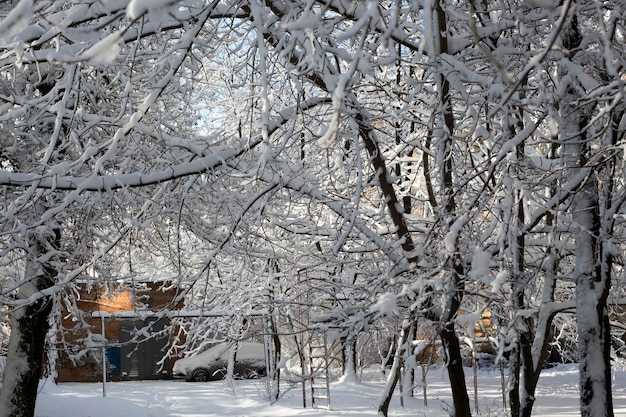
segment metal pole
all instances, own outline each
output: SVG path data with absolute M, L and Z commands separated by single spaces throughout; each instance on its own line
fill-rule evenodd
M 101 317 L 101 332 L 103 341 L 102 350 L 102 396 L 105 397 L 107 396 L 106 389 L 106 377 L 107 373 L 106 358 L 105 331 L 105 327 L 104 314 Z
M 475 412 L 478 416 L 479 413 L 478 394 L 478 389 L 477 366 L 476 351 L 473 343 L 472 345 L 472 356 L 473 378 L 474 397 L 475 405 Z
M 422 363 L 421 367 L 422 371 L 422 378 L 423 396 L 424 406 L 426 407 L 428 406 L 427 391 L 426 369 L 426 368 L 423 362 Z

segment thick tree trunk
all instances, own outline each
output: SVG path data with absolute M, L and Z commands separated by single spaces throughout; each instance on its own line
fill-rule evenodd
M 576 263 L 574 275 L 576 286 L 576 306 L 579 340 L 578 350 L 579 356 L 581 417 L 613 417 L 610 360 L 610 327 L 607 309 L 607 300 L 610 283 L 610 272 L 604 264 L 603 245 L 598 240 L 600 225 L 597 184 L 593 173 L 583 188 L 575 195 L 573 205 L 573 221 L 579 226 L 576 236 Z
M 559 74 L 566 82 L 565 95 L 561 109 L 562 127 L 562 136 L 568 141 L 565 146 L 565 157 L 569 170 L 575 175 L 586 172 L 587 176 L 583 186 L 573 195 L 572 208 L 572 221 L 575 228 L 575 237 L 576 241 L 574 278 L 576 286 L 576 311 L 579 340 L 578 344 L 580 379 L 580 404 L 582 417 L 610 417 L 614 415 L 612 402 L 610 356 L 610 328 L 607 307 L 607 301 L 611 277 L 610 255 L 604 246 L 611 233 L 609 224 L 613 219 L 601 219 L 600 210 L 600 189 L 597 176 L 597 166 L 588 167 L 590 154 L 593 149 L 590 143 L 593 139 L 589 133 L 588 127 L 593 109 L 588 105 L 581 105 L 580 99 L 584 91 L 579 80 L 575 77 L 571 78 L 567 67 L 560 67 Z M 582 36 L 575 13 L 562 31 L 561 38 L 564 47 L 570 51 L 575 51 L 581 46 Z M 611 200 L 610 192 L 605 191 L 604 202 Z M 575 53 L 570 59 L 577 60 Z
M 12 313 L 10 321 L 11 333 L 8 349 L 7 359 L 0 396 L 0 417 L 33 417 L 34 415 L 39 382 L 43 369 L 46 337 L 49 327 L 49 319 L 52 308 L 52 300 L 48 297 L 43 297 L 35 302 L 15 309 Z M 20 289 L 19 298 L 25 302 L 31 296 L 52 285 L 57 271 L 47 262 L 41 262 L 40 258 L 46 258 L 49 251 L 58 248 L 59 234 L 56 230 L 51 236 L 39 237 L 31 247 L 26 262 L 26 277 L 31 277 L 32 281 L 24 283 Z
M 12 330 L 8 348 L 7 360 L 0 397 L 0 417 L 30 417 L 34 416 L 36 398 L 44 361 L 45 339 L 49 326 L 48 321 L 51 310 L 51 301 L 47 298 L 41 300 L 34 304 L 16 310 L 12 315 L 10 322 Z

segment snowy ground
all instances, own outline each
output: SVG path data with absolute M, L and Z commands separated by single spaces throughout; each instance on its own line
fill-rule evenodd
M 383 383 L 382 379 L 373 371 L 363 376 L 364 382 L 334 382 L 331 386 L 331 410 L 303 408 L 301 390 L 299 386 L 287 392 L 280 401 L 273 405 L 268 402 L 263 380 L 237 381 L 230 385 L 223 381 L 203 383 L 190 383 L 178 380 L 106 383 L 107 397 L 102 399 L 102 384 L 68 383 L 56 385 L 51 382 L 43 383 L 37 404 L 36 417 L 197 417 L 201 416 L 276 417 L 298 416 L 351 417 L 375 416 Z M 543 417 L 552 416 L 580 416 L 578 409 L 577 369 L 573 366 L 562 366 L 547 370 L 542 374 L 534 415 Z M 431 368 L 428 375 L 428 407 L 423 404 L 422 389 L 418 387 L 417 398 L 406 399 L 403 409 L 396 394 L 390 409 L 390 416 L 418 416 L 438 417 L 448 416 L 447 409 L 451 401 L 444 370 Z M 479 372 L 478 385 L 479 413 L 474 415 L 489 416 L 504 416 L 500 378 L 499 371 Z M 617 369 L 614 373 L 614 394 L 615 416 L 626 416 L 626 371 Z M 468 386 L 473 399 L 473 379 L 468 368 Z

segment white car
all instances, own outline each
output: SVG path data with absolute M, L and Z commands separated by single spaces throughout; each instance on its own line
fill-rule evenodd
M 201 353 L 186 358 L 178 359 L 173 366 L 173 372 L 175 377 L 184 377 L 188 381 L 202 382 L 212 380 L 219 380 L 225 378 L 227 371 L 228 360 L 233 348 L 237 345 L 233 343 L 224 343 L 215 346 Z M 234 374 L 235 378 L 258 378 L 266 375 L 265 351 L 263 343 L 239 342 L 234 367 Z

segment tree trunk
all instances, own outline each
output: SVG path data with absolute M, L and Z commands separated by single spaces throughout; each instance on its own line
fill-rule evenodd
M 272 401 L 277 401 L 280 397 L 280 385 L 281 371 L 278 365 L 280 361 L 282 353 L 282 346 L 280 338 L 278 334 L 274 320 L 272 319 L 272 335 L 271 339 L 273 343 L 273 354 L 270 359 L 271 361 L 271 373 L 270 377 L 273 382 L 272 384 L 271 397 Z
M 381 401 L 378 410 L 378 414 L 382 416 L 387 417 L 390 403 L 396 386 L 399 380 L 405 350 L 406 350 L 409 337 L 412 333 L 411 328 L 415 323 L 411 320 L 407 319 L 404 320 L 396 348 L 392 367 L 387 378 L 387 382 L 383 392 Z
M 545 275 L 543 286 L 541 304 L 544 307 L 540 309 L 534 330 L 532 341 L 532 349 L 530 355 L 532 362 L 527 365 L 530 369 L 525 373 L 526 385 L 526 392 L 531 400 L 524 403 L 520 411 L 520 415 L 524 417 L 528 417 L 532 415 L 532 409 L 534 404 L 535 392 L 544 362 L 548 353 L 548 347 L 552 338 L 552 324 L 555 314 L 553 309 L 546 309 L 545 306 L 554 302 L 554 297 L 557 281 L 558 259 L 558 251 L 556 247 L 556 242 L 558 239 L 556 228 L 556 222 L 552 213 L 548 213 L 545 222 L 546 228 L 553 229 L 549 236 L 549 244 L 547 248 L 545 270 Z M 558 137 L 554 137 L 555 142 L 550 146 L 549 159 L 555 159 L 558 145 L 556 144 Z M 556 181 L 550 188 L 549 193 L 549 197 L 554 197 L 558 191 Z
M 35 302 L 15 309 L 12 313 L 10 319 L 11 331 L 2 388 L 0 392 L 0 417 L 33 417 L 39 384 L 45 359 L 45 346 L 46 336 L 49 329 L 49 319 L 52 308 L 52 302 L 50 297 L 43 297 Z M 19 298 L 25 302 L 31 296 L 42 290 L 52 286 L 57 272 L 47 261 L 42 263 L 41 259 L 51 250 L 57 249 L 59 244 L 59 233 L 57 229 L 51 236 L 37 238 L 31 245 L 30 252 L 27 257 L 25 275 L 32 278 L 32 283 L 24 283 L 20 288 Z
M 574 197 L 573 206 L 573 219 L 578 228 L 576 235 L 576 262 L 574 274 L 576 286 L 576 311 L 579 339 L 578 351 L 579 357 L 581 417 L 613 417 L 610 360 L 610 327 L 607 306 L 607 300 L 610 283 L 610 272 L 605 264 L 606 252 L 601 242 L 597 239 L 600 229 L 600 224 L 597 185 L 593 172 L 585 185 Z
M 343 376 L 350 380 L 357 380 L 357 338 L 352 335 L 349 336 L 343 337 L 341 341 L 342 345 L 342 359 L 343 357 L 342 366 Z
M 0 393 L 0 417 L 30 417 L 34 416 L 39 380 L 42 374 L 45 349 L 45 339 L 49 326 L 48 320 L 51 310 L 51 300 L 45 298 L 32 305 L 18 309 L 12 315 L 10 322 L 12 331 L 8 347 L 7 361 L 3 381 L 2 389 Z
M 467 391 L 461 354 L 460 343 L 453 322 L 449 322 L 444 327 L 440 334 L 447 357 L 447 369 L 453 396 L 454 412 L 454 417 L 467 417 L 471 416 L 471 410 L 469 398 Z
M 593 139 L 589 133 L 588 126 L 594 109 L 589 105 L 580 105 L 580 100 L 584 91 L 578 79 L 569 75 L 567 67 L 560 67 L 559 74 L 564 80 L 566 89 L 562 88 L 565 93 L 561 110 L 562 126 L 562 136 L 567 139 L 565 156 L 568 169 L 574 175 L 587 172 L 586 180 L 578 191 L 574 194 L 572 204 L 572 221 L 575 228 L 575 258 L 574 279 L 576 287 L 576 313 L 579 339 L 578 346 L 580 377 L 580 404 L 582 417 L 610 417 L 614 415 L 612 402 L 610 356 L 610 327 L 607 306 L 611 272 L 611 257 L 606 245 L 612 231 L 609 225 L 612 219 L 601 219 L 600 210 L 600 199 L 597 166 L 588 167 L 590 154 L 593 149 L 590 143 Z M 582 38 L 576 14 L 573 14 L 570 23 L 563 28 L 561 36 L 563 46 L 570 51 L 575 51 L 581 46 Z M 602 197 L 605 202 L 612 198 L 609 192 L 603 191 L 609 194 Z M 606 161 L 604 167 L 610 168 L 610 163 Z M 578 56 L 574 54 L 571 59 L 576 60 Z
M 277 401 L 280 397 L 280 376 L 281 376 L 279 364 L 281 357 L 282 346 L 275 319 L 274 302 L 275 298 L 274 293 L 274 287 L 272 284 L 268 290 L 268 297 L 269 313 L 268 317 L 264 322 L 266 337 L 266 348 L 271 347 L 269 352 L 267 352 L 267 375 L 270 380 L 270 390 L 269 395 L 272 402 Z M 298 338 L 295 337 L 298 353 L 301 359 L 302 369 L 304 369 L 304 358 Z M 279 272 L 279 266 L 275 262 L 274 265 L 269 267 L 276 272 Z M 306 406 L 305 398 L 303 395 L 304 405 Z M 292 327 L 291 318 L 289 315 L 289 320 Z
M 511 417 L 519 417 L 521 405 L 519 388 L 520 384 L 521 357 L 520 352 L 520 344 L 518 340 L 514 340 L 509 355 L 509 374 L 507 386 L 509 406 L 511 413 Z
M 439 334 L 449 361 L 447 366 L 453 398 L 455 417 L 471 417 L 471 409 L 466 385 L 459 340 L 455 328 L 455 318 L 459 310 L 464 292 L 465 267 L 464 262 L 457 246 L 458 237 L 454 245 L 454 252 L 447 261 L 450 271 L 449 286 L 446 305 L 447 307 L 441 318 L 442 327 Z M 438 76 L 437 84 L 441 109 L 443 137 L 440 145 L 442 158 L 440 170 L 443 189 L 443 203 L 445 208 L 446 222 L 450 228 L 455 222 L 457 207 L 455 197 L 453 145 L 455 128 L 455 120 L 452 103 L 451 86 L 449 80 L 441 72 Z M 433 7 L 434 16 L 433 21 L 433 26 L 436 30 L 438 47 L 434 49 L 441 54 L 448 53 L 448 38 L 447 17 L 440 1 L 435 0 Z
M 514 315 L 513 320 L 516 337 L 512 344 L 510 359 L 509 392 L 509 403 L 512 417 L 520 417 L 522 408 L 528 403 L 528 395 L 525 384 L 528 382 L 522 376 L 527 374 L 527 369 L 533 363 L 526 360 L 530 349 L 529 343 L 532 339 L 530 319 L 519 316 L 517 312 L 527 308 L 525 293 L 528 279 L 524 272 L 525 266 L 526 239 L 521 230 L 525 222 L 524 202 L 522 197 L 523 191 L 519 185 L 514 185 L 510 191 L 514 197 L 515 204 L 510 208 L 515 212 L 515 222 L 511 225 L 510 238 L 511 256 L 512 262 Z M 523 184 L 521 168 L 517 165 L 525 156 L 525 143 L 523 142 L 516 147 L 515 162 L 509 169 L 513 184 Z M 513 138 L 517 131 L 523 131 L 523 116 L 518 119 L 517 124 L 509 128 Z

